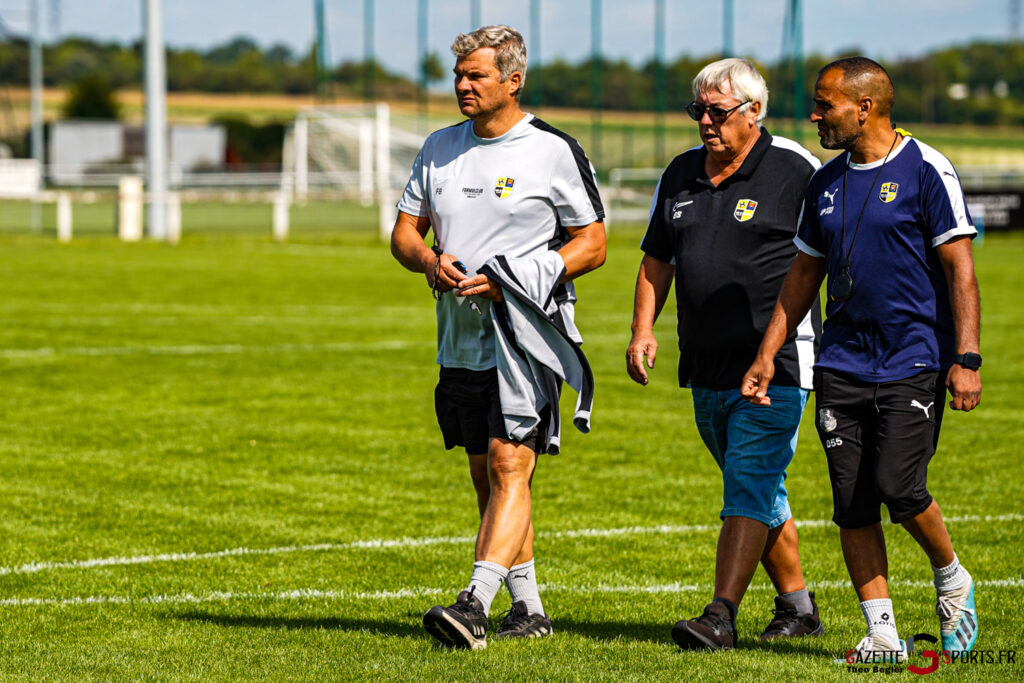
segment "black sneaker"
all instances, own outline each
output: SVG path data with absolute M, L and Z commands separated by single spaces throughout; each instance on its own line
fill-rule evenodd
M 486 647 L 485 637 L 488 626 L 488 618 L 480 601 L 473 594 L 471 590 L 459 592 L 456 603 L 447 608 L 440 606 L 433 607 L 424 615 L 423 624 L 428 633 L 444 645 L 460 649 L 482 649 Z
M 737 633 L 732 621 L 728 607 L 720 602 L 711 602 L 704 610 L 701 616 L 691 620 L 683 620 L 676 623 L 672 630 L 672 638 L 683 650 L 726 650 L 734 648 L 738 639 Z
M 553 632 L 550 620 L 545 614 L 529 614 L 524 601 L 518 601 L 513 603 L 510 609 L 503 615 L 501 623 L 495 635 L 495 639 L 512 638 L 522 638 L 550 636 Z
M 781 596 L 775 596 L 775 602 L 774 617 L 759 638 L 762 642 L 778 638 L 792 638 L 806 636 L 819 636 L 824 634 L 824 629 L 814 597 L 814 593 L 809 594 L 813 609 L 812 614 L 802 615 L 798 614 L 795 605 Z

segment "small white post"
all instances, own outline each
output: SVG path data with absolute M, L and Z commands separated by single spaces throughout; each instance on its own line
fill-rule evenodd
M 375 119 L 376 127 L 375 135 L 376 141 L 376 179 L 377 201 L 383 204 L 388 202 L 390 197 L 390 175 L 391 171 L 390 164 L 391 157 L 390 132 L 390 111 L 387 103 L 377 103 L 376 108 L 376 115 Z
M 181 237 L 182 227 L 181 202 L 180 193 L 176 192 L 168 192 L 166 206 L 167 216 L 167 241 L 171 244 L 176 246 L 179 242 Z
M 397 216 L 396 203 L 390 195 L 390 193 L 386 193 L 381 198 L 379 205 L 379 234 L 382 241 L 389 242 Z
M 374 132 L 373 123 L 369 120 L 364 118 L 359 121 L 358 135 L 359 141 L 359 179 L 360 201 L 363 206 L 369 206 L 373 203 L 374 195 L 374 177 L 373 173 L 374 157 Z
M 62 192 L 57 195 L 57 204 L 56 208 L 57 216 L 57 237 L 60 242 L 65 243 L 72 241 L 72 206 L 70 194 L 66 192 Z
M 274 241 L 279 242 L 283 242 L 287 240 L 289 229 L 289 212 L 290 198 L 286 192 L 280 192 L 275 195 L 273 205 L 273 217 L 272 228 Z
M 308 161 L 309 157 L 308 138 L 309 120 L 301 113 L 294 123 L 294 156 L 295 164 L 294 175 L 295 189 L 300 201 L 304 201 L 308 192 L 308 174 L 309 168 Z
M 143 181 L 141 177 L 135 176 L 120 177 L 117 220 L 118 236 L 123 241 L 130 242 L 142 240 L 143 191 Z

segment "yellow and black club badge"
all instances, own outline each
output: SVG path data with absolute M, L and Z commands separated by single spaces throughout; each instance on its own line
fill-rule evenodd
M 514 179 L 510 177 L 503 177 L 498 179 L 494 190 L 495 194 L 499 199 L 503 199 L 509 196 L 513 190 L 514 183 Z
M 879 199 L 884 203 L 890 203 L 896 199 L 899 185 L 895 182 L 887 182 L 882 184 L 879 194 Z
M 753 217 L 758 204 L 755 200 L 749 199 L 740 199 L 738 202 L 734 211 L 734 218 L 740 222 L 745 222 L 751 220 Z

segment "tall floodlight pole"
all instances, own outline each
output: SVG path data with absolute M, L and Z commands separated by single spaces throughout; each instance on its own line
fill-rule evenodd
M 542 80 L 541 67 L 541 24 L 540 20 L 541 10 L 541 0 L 530 0 L 530 38 L 529 59 L 531 66 L 529 70 L 530 76 L 530 83 L 528 92 L 531 109 L 536 113 L 540 109 Z
M 162 0 L 145 0 L 146 48 L 145 78 L 146 100 L 146 166 L 149 196 L 148 213 L 148 233 L 153 239 L 162 240 L 167 238 L 166 204 L 167 182 L 167 142 L 165 52 L 164 46 Z
M 30 19 L 31 29 L 30 64 L 31 117 L 31 134 L 30 138 L 31 156 L 37 162 L 40 174 L 38 189 L 42 190 L 44 153 L 43 149 L 43 122 L 42 99 L 43 76 L 42 53 L 40 21 L 40 0 L 31 0 Z M 31 215 L 31 228 L 34 233 L 42 230 L 41 207 L 37 201 L 33 201 Z
M 592 120 L 591 153 L 592 159 L 599 163 L 601 159 L 601 110 L 602 88 L 601 25 L 601 0 L 592 0 L 591 5 L 592 89 Z
M 665 57 L 666 13 L 666 0 L 655 0 L 655 62 L 654 66 L 655 114 L 655 157 L 657 167 L 664 166 L 665 150 L 665 121 L 666 99 Z
M 314 0 L 315 29 L 316 33 L 315 56 L 314 99 L 325 100 L 328 80 L 326 27 L 324 0 Z
M 470 10 L 471 30 L 475 30 L 481 26 L 481 0 L 470 0 Z
M 734 54 L 734 4 L 733 0 L 723 0 L 723 47 L 722 51 L 724 57 L 732 57 Z
M 791 4 L 790 16 L 792 21 L 791 36 L 793 73 L 794 77 L 793 92 L 794 138 L 799 142 L 802 138 L 802 122 L 806 115 L 804 87 L 804 68 L 802 30 L 802 11 L 801 0 L 790 0 Z
M 369 103 L 375 99 L 375 78 L 376 74 L 375 61 L 374 30 L 374 0 L 364 0 L 364 100 Z
M 419 104 L 419 123 L 421 132 L 425 133 L 427 126 L 428 66 L 428 26 L 429 0 L 418 0 L 418 28 L 419 82 L 418 96 Z

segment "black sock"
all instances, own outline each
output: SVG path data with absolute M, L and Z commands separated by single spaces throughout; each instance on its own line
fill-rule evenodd
M 730 601 L 724 598 L 716 597 L 712 601 L 723 604 L 727 607 L 729 611 L 733 629 L 735 632 L 736 624 L 736 620 L 738 612 L 738 607 Z

